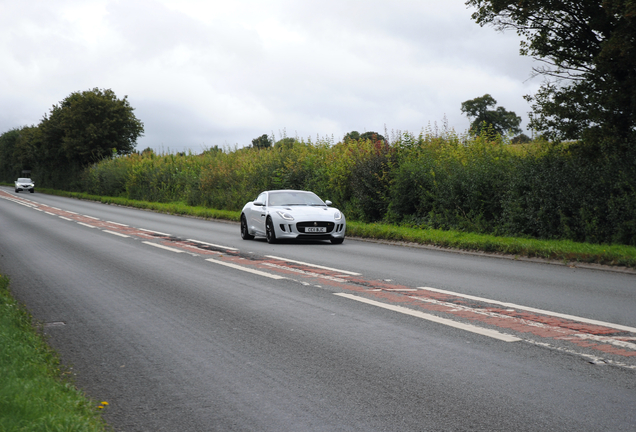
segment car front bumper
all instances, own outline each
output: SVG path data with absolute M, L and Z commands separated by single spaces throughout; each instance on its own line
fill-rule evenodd
M 277 239 L 327 240 L 341 238 L 345 238 L 346 223 L 343 221 L 338 223 L 330 222 L 323 222 L 317 221 L 314 227 L 314 222 L 301 222 L 297 223 L 284 221 L 275 225 L 275 233 Z M 325 231 L 320 231 L 320 228 L 325 228 Z

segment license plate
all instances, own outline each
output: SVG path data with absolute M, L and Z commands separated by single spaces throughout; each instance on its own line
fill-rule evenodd
M 319 233 L 326 232 L 326 227 L 306 227 L 305 230 L 306 232 L 315 233 Z

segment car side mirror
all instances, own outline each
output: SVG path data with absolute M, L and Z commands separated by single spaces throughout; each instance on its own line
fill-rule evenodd
M 252 205 L 259 206 L 264 206 L 264 203 L 262 202 L 256 201 L 252 203 L 254 204 Z
M 330 200 L 326 200 L 325 203 L 327 206 L 331 206 L 333 204 Z

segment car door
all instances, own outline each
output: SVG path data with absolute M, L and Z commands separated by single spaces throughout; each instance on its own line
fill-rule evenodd
M 264 236 L 265 232 L 265 227 L 267 203 L 267 193 L 264 192 L 259 195 L 252 205 L 252 209 L 251 214 L 252 219 L 250 223 L 253 228 L 254 232 Z

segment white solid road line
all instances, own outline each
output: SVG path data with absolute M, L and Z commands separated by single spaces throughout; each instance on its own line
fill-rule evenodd
M 430 287 L 417 287 L 420 289 L 469 299 L 487 303 L 499 305 L 504 307 L 536 313 L 585 323 L 595 325 L 607 327 L 629 332 L 636 333 L 636 328 L 628 326 L 591 319 L 576 316 L 555 312 L 505 302 L 469 295 L 454 292 Z
M 33 206 L 35 205 L 27 202 L 24 202 L 18 199 L 14 199 L 5 197 L 1 197 L 7 200 L 27 207 L 31 208 L 35 207 Z
M 101 230 L 104 232 L 118 236 L 126 238 L 129 238 L 130 236 L 116 232 L 108 230 Z
M 286 279 L 286 277 L 281 276 L 269 273 L 254 269 L 242 266 L 232 263 L 228 262 L 220 261 L 211 258 L 205 260 L 207 261 L 225 266 L 247 272 L 274 279 Z
M 141 242 L 144 244 L 145 244 L 170 251 L 177 253 L 183 253 L 186 251 L 174 248 L 173 248 L 159 244 L 145 241 Z
M 206 242 L 193 239 L 187 239 L 187 241 L 191 241 L 197 243 L 220 248 L 228 250 L 237 250 L 239 249 L 231 247 L 215 244 Z
M 328 270 L 344 274 L 354 275 L 357 276 L 361 275 L 360 273 L 352 272 L 323 266 L 304 262 L 290 259 L 271 255 L 265 255 L 269 258 L 277 259 L 288 262 L 293 263 L 299 264 L 321 269 Z
M 484 328 L 468 324 L 461 323 L 448 319 L 443 318 L 433 315 L 410 309 L 400 306 L 388 304 L 346 293 L 334 293 L 335 295 L 386 309 L 427 320 L 452 327 L 467 331 L 507 342 L 515 342 L 523 340 L 515 336 Z
M 321 278 L 341 283 L 349 282 L 345 279 L 344 279 L 328 275 L 306 271 L 306 270 L 297 269 L 266 262 L 262 264 L 269 267 L 276 268 L 286 271 L 297 273 L 310 277 Z
M 157 234 L 167 236 L 171 236 L 170 234 L 159 232 L 147 229 L 139 228 L 138 229 L 142 231 L 143 231 Z

